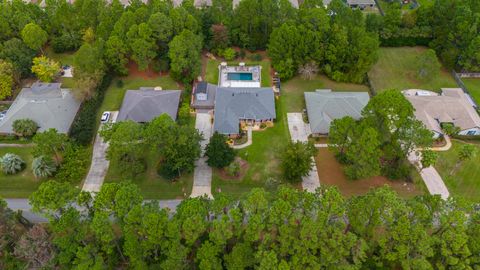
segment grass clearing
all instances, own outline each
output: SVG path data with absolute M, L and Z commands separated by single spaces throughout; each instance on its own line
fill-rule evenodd
M 422 89 L 440 92 L 441 88 L 458 87 L 450 72 L 444 68 L 442 68 L 440 74 L 430 81 L 426 82 L 421 81 L 416 78 L 418 63 L 418 57 L 428 49 L 426 47 L 415 47 L 379 48 L 379 58 L 377 62 L 368 73 L 369 78 L 372 86 L 378 92 L 388 89 L 396 89 L 400 90 L 411 89 Z
M 259 61 L 251 61 L 247 60 L 237 61 L 229 61 L 227 65 L 235 66 L 239 64 L 240 62 L 244 62 L 247 66 L 252 66 L 259 65 L 262 67 L 261 72 L 261 87 L 272 87 L 271 76 L 271 72 L 270 61 L 266 59 Z M 218 84 L 218 79 L 219 73 L 218 66 L 224 61 L 218 60 L 207 59 L 205 81 L 214 84 Z
M 333 81 L 324 75 L 318 75 L 312 80 L 305 80 L 300 77 L 302 76 L 297 76 L 287 81 L 282 83 L 282 88 L 281 90 L 282 98 L 285 102 L 286 112 L 301 112 L 305 107 L 304 92 L 314 91 L 317 89 L 332 89 L 333 91 L 337 91 L 368 92 L 369 90 L 368 86 L 364 85 L 348 83 L 341 83 Z
M 37 190 L 40 184 L 47 180 L 37 180 L 34 176 L 32 172 L 32 167 L 31 167 L 33 158 L 32 151 L 32 147 L 2 147 L 0 150 L 0 157 L 8 153 L 13 153 L 18 155 L 25 161 L 26 165 L 25 169 L 21 172 L 17 174 L 13 175 L 6 175 L 0 171 L 0 196 L 7 198 L 28 198 L 31 193 Z
M 371 189 L 381 187 L 386 185 L 390 187 L 403 197 L 411 197 L 423 194 L 425 189 L 426 189 L 419 175 L 416 171 L 412 171 L 413 183 L 397 180 L 390 180 L 381 176 L 372 177 L 368 179 L 354 180 L 348 180 L 344 173 L 343 167 L 335 158 L 334 154 L 327 148 L 320 148 L 318 153 L 315 159 L 316 161 L 320 182 L 323 184 L 337 187 L 343 195 L 349 197 L 357 195 L 362 195 L 366 193 Z
M 68 52 L 70 53 L 55 53 L 51 47 L 47 47 L 45 50 L 45 56 L 60 63 L 61 66 L 68 65 L 73 66 L 74 60 L 74 53 Z M 73 78 L 68 78 L 60 77 L 57 81 L 62 83 L 62 87 L 67 88 L 74 88 L 75 84 Z
M 173 182 L 162 177 L 157 174 L 157 164 L 160 158 L 158 154 L 151 151 L 146 154 L 145 158 L 147 165 L 146 171 L 132 178 L 122 175 L 119 165 L 111 162 L 108 172 L 105 178 L 105 182 L 119 182 L 129 180 L 138 185 L 145 199 L 183 199 L 188 197 L 191 193 L 193 182 L 193 173 L 184 175 L 175 181 Z
M 464 83 L 468 90 L 468 91 L 477 104 L 480 104 L 480 78 L 462 78 L 463 83 Z
M 478 164 L 480 163 L 480 145 L 476 145 L 478 151 L 476 157 L 469 161 L 459 162 L 458 154 L 464 142 L 457 140 L 452 140 L 453 145 L 450 150 L 442 152 L 438 152 L 439 157 L 435 166 L 445 183 L 451 195 L 463 197 L 474 202 L 480 202 L 480 168 Z

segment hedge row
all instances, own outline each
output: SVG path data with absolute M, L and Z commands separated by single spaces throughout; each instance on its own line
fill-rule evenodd
M 96 132 L 95 128 L 98 120 L 96 119 L 98 110 L 102 104 L 106 90 L 109 86 L 114 76 L 108 74 L 103 77 L 102 81 L 97 88 L 95 96 L 88 100 L 84 101 L 76 118 L 72 125 L 70 132 L 70 136 L 73 140 L 82 145 L 90 144 Z

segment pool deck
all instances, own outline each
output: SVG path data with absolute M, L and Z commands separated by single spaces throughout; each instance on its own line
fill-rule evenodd
M 235 66 L 219 65 L 219 87 L 244 87 L 253 88 L 261 86 L 261 66 Z M 228 75 L 230 73 L 248 73 L 252 74 L 252 80 L 229 80 Z

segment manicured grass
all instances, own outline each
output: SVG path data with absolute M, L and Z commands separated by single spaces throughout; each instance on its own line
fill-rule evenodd
M 277 118 L 274 127 L 268 128 L 264 131 L 253 132 L 253 145 L 238 151 L 238 156 L 247 161 L 249 165 L 249 168 L 242 180 L 222 180 L 219 175 L 214 170 L 214 175 L 212 183 L 212 193 L 217 193 L 218 189 L 233 196 L 238 198 L 244 193 L 256 187 L 263 187 L 267 189 L 272 189 L 272 186 L 269 186 L 269 182 L 274 182 L 286 184 L 282 180 L 279 157 L 283 148 L 290 139 L 289 134 L 286 117 L 284 98 L 282 97 L 276 101 Z
M 480 104 L 480 78 L 462 78 L 463 83 L 464 83 L 468 90 L 468 91 L 477 104 Z
M 51 47 L 47 47 L 45 50 L 45 55 L 50 58 L 60 63 L 61 66 L 66 65 L 68 65 L 73 66 L 74 58 L 74 53 L 55 53 Z M 62 87 L 67 88 L 74 88 L 74 82 L 73 78 L 67 78 L 61 77 L 57 80 L 62 83 Z
M 459 161 L 458 154 L 464 142 L 456 140 L 453 140 L 453 147 L 448 151 L 442 152 L 438 152 L 439 157 L 436 165 L 434 166 L 442 177 L 451 195 L 462 196 L 467 199 L 476 202 L 480 202 L 480 146 L 477 145 L 478 154 L 471 160 L 458 163 Z
M 282 98 L 286 105 L 286 112 L 301 112 L 305 107 L 304 92 L 314 91 L 317 89 L 331 89 L 334 91 L 339 91 L 368 92 L 369 88 L 365 85 L 346 83 L 341 83 L 333 81 L 323 75 L 318 75 L 312 80 L 305 80 L 298 76 L 293 78 L 288 81 L 282 83 L 281 92 Z
M 272 87 L 271 78 L 271 69 L 269 60 L 265 59 L 259 62 L 246 60 L 242 61 L 231 61 L 226 63 L 233 66 L 237 65 L 241 62 L 244 62 L 248 66 L 252 66 L 259 65 L 262 67 L 261 76 L 261 87 Z M 207 64 L 206 70 L 205 81 L 214 84 L 218 84 L 218 78 L 219 72 L 218 67 L 222 61 L 220 60 L 216 60 L 208 59 Z
M 191 193 L 193 181 L 193 173 L 191 174 L 184 175 L 173 182 L 163 178 L 157 174 L 157 163 L 161 157 L 156 153 L 147 153 L 145 157 L 147 164 L 147 168 L 145 172 L 133 178 L 122 175 L 119 169 L 119 165 L 112 162 L 110 164 L 109 170 L 105 178 L 105 182 L 118 182 L 126 180 L 129 180 L 138 185 L 145 199 L 182 199 L 187 197 Z
M 428 49 L 424 47 L 398 47 L 396 48 L 380 48 L 378 61 L 369 72 L 368 75 L 373 88 L 378 92 L 388 89 L 396 89 L 400 90 L 411 89 L 422 89 L 440 92 L 441 88 L 458 87 L 450 72 L 443 68 L 438 76 L 435 76 L 432 80 L 427 82 L 418 80 L 416 76 L 418 65 L 418 57 Z
M 3 146 L 0 150 L 0 158 L 7 153 L 13 153 L 18 155 L 24 160 L 26 164 L 26 168 L 21 172 L 17 174 L 13 175 L 6 175 L 0 171 L 0 196 L 7 198 L 28 198 L 29 195 L 36 190 L 41 183 L 47 180 L 36 180 L 32 172 L 31 164 L 33 159 L 32 152 L 32 147 L 8 147 L 3 148 Z
M 325 185 L 337 187 L 343 195 L 348 197 L 358 195 L 362 195 L 366 193 L 371 189 L 381 187 L 386 185 L 390 187 L 403 197 L 410 197 L 422 194 L 426 188 L 418 173 L 412 168 L 412 183 L 399 180 L 390 180 L 385 177 L 380 176 L 372 177 L 367 179 L 353 180 L 349 180 L 345 175 L 343 166 L 335 158 L 334 154 L 327 148 L 320 148 L 318 153 L 315 159 L 316 161 L 320 182 Z

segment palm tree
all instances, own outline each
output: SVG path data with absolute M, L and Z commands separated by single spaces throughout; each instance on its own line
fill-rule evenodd
M 55 173 L 57 169 L 52 159 L 50 159 L 44 156 L 39 156 L 33 160 L 32 165 L 33 174 L 38 178 L 44 178 L 52 176 Z
M 25 163 L 23 159 L 19 156 L 15 154 L 10 153 L 6 153 L 1 159 L 0 157 L 0 163 L 2 170 L 5 174 L 15 174 L 21 171 L 25 168 Z

